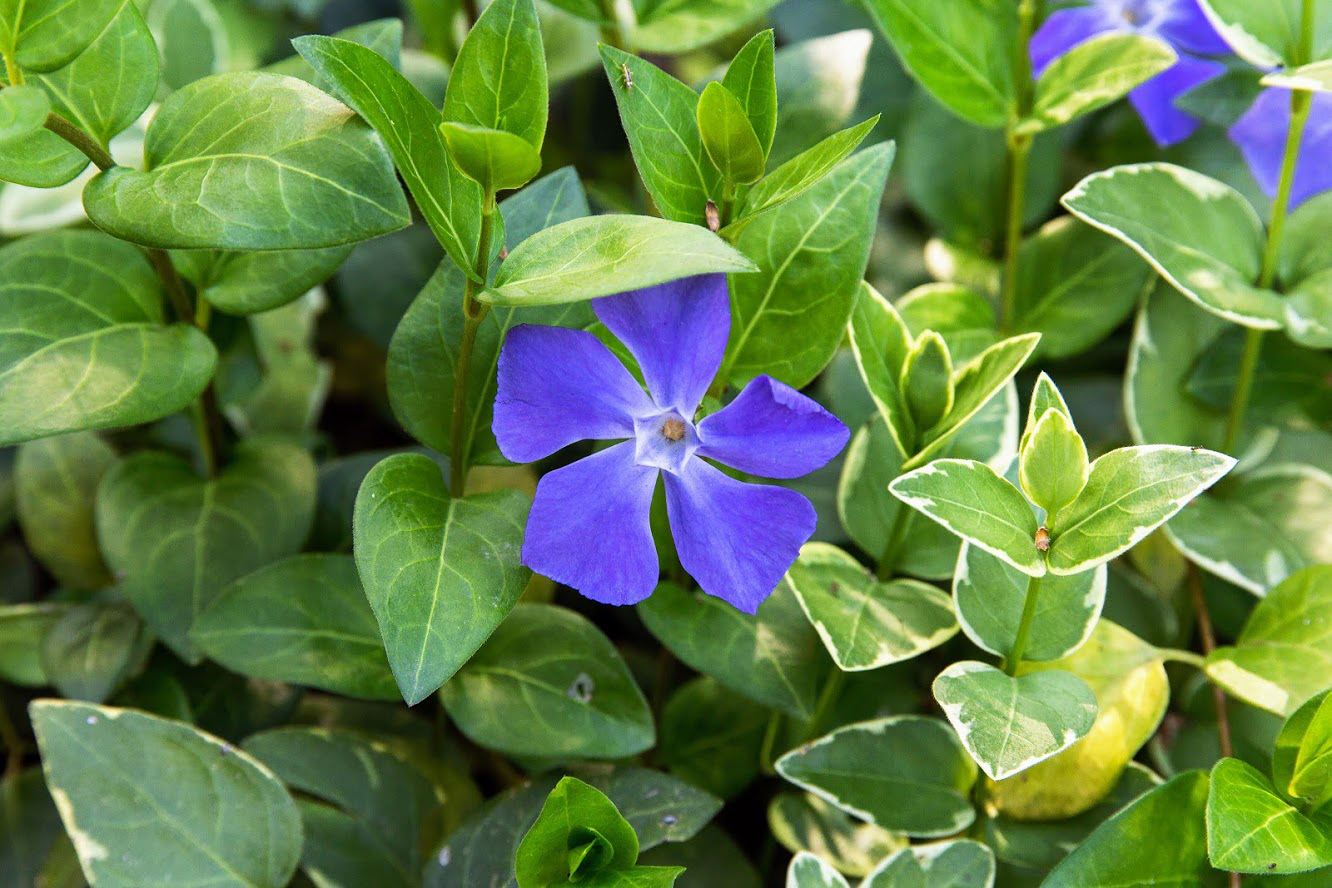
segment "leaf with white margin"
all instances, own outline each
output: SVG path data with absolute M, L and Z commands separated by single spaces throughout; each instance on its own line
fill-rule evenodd
M 1287 334 L 1294 342 L 1309 348 L 1332 348 L 1332 267 L 1306 278 L 1288 292 L 1285 304 Z
M 1265 0 L 1259 4 L 1247 0 L 1200 0 L 1199 5 L 1212 25 L 1236 53 L 1247 62 L 1263 69 L 1294 64 L 1299 51 L 1302 0 Z M 1332 19 L 1324 16 L 1314 24 L 1314 58 L 1324 58 L 1332 48 Z
M 906 457 L 915 449 L 915 430 L 897 383 L 913 338 L 893 304 L 867 283 L 862 281 L 856 298 L 848 328 L 848 337 L 858 370 L 877 409 L 900 452 Z
M 1046 571 L 1046 564 L 1034 542 L 1038 525 L 1030 504 L 1015 487 L 986 464 L 971 460 L 940 459 L 899 477 L 889 487 L 890 491 L 905 503 L 921 511 L 965 540 L 1004 560 L 1029 576 L 1042 576 Z
M 1047 563 L 1052 574 L 1067 575 L 1088 570 L 1124 552 L 1168 520 L 1235 466 L 1237 460 L 1224 454 L 1202 449 L 1170 445 L 1142 445 L 1120 448 L 1101 456 L 1091 465 L 1086 485 L 1074 501 L 1055 516 Z
M 303 832 L 296 806 L 285 788 L 268 769 L 247 754 L 189 725 L 132 710 L 56 700 L 37 700 L 29 707 L 48 784 L 88 880 L 99 888 L 136 888 L 159 884 L 188 885 L 246 888 L 278 888 L 287 884 L 300 858 Z
M 1008 655 L 1017 634 L 1026 599 L 1029 577 L 980 548 L 964 544 L 960 552 L 954 574 L 953 592 L 958 621 L 964 633 L 979 647 L 1002 658 Z M 1060 658 L 1079 648 L 1091 634 L 1104 605 L 1107 582 L 1107 567 L 1102 566 L 1067 577 L 1049 574 L 1042 578 L 1028 646 L 1023 660 L 1047 661 Z
M 806 851 L 799 851 L 792 860 L 787 873 L 786 888 L 848 888 L 848 883 L 835 869 L 820 858 Z
M 1274 71 L 1264 76 L 1260 81 L 1263 86 L 1293 90 L 1301 90 L 1317 92 L 1332 92 L 1332 59 L 1326 59 L 1293 68 Z
M 1122 165 L 1087 176 L 1060 200 L 1076 216 L 1132 247 L 1179 291 L 1215 315 L 1253 329 L 1279 329 L 1283 322 L 1283 305 L 1277 293 L 1253 285 L 1259 274 L 1264 239 L 1263 226 L 1249 202 L 1235 189 L 1200 173 L 1166 163 Z
M 912 715 L 901 715 L 848 725 L 784 754 L 776 763 L 776 770 L 784 778 L 857 817 L 893 831 L 921 837 L 949 836 L 969 826 L 976 816 L 969 797 L 977 775 L 976 766 L 951 729 L 942 720 Z
M 934 680 L 933 692 L 964 745 L 985 773 L 996 780 L 1009 777 L 1067 748 L 1091 731 L 1097 712 L 1095 696 L 1085 681 L 1069 672 L 1051 670 L 1014 677 L 984 663 L 963 660 L 948 667 Z
M 947 596 L 935 587 L 918 581 L 902 579 L 882 583 L 843 550 L 825 543 L 805 543 L 798 558 L 782 581 L 792 590 L 838 667 L 847 672 L 874 669 L 916 656 L 943 643 L 957 632 L 958 626 Z
M 1237 697 L 1269 711 L 1288 716 L 1306 700 L 1332 684 L 1332 565 L 1317 565 L 1292 574 L 1254 608 L 1234 646 L 1220 647 L 1207 657 L 1206 672 L 1212 680 Z
M 1206 570 L 1261 597 L 1299 569 L 1332 561 L 1332 475 L 1308 465 L 1287 464 L 1265 466 L 1237 477 L 1223 489 L 1200 497 L 1166 526 L 1166 534 L 1183 553 Z
M 1082 41 L 1052 61 L 1036 82 L 1034 104 L 1029 115 L 1017 125 L 1017 133 L 1033 133 L 1063 124 L 1121 98 L 1142 83 L 1174 65 L 1178 57 L 1169 45 L 1158 39 L 1137 34 L 1110 34 Z
M 882 860 L 907 845 L 905 836 L 856 819 L 826 800 L 808 792 L 784 791 L 774 797 L 767 810 L 767 819 L 770 830 L 779 843 L 792 853 L 808 851 L 832 863 L 837 870 L 849 876 L 864 877 Z
M 1212 769 L 1207 806 L 1208 855 L 1214 866 L 1239 873 L 1297 873 L 1332 865 L 1332 809 L 1304 813 L 1279 795 L 1268 778 L 1251 765 L 1237 759 L 1223 758 Z
M 907 847 L 887 858 L 867 876 L 860 888 L 990 888 L 994 883 L 996 872 L 995 856 L 988 846 L 969 838 Z

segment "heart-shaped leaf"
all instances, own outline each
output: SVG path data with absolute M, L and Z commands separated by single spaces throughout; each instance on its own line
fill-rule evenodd
M 1085 681 L 1070 672 L 1044 671 L 1014 677 L 978 661 L 960 661 L 945 669 L 934 681 L 933 693 L 973 758 L 992 779 L 999 780 L 1019 772 L 1064 750 L 1091 731 L 1097 714 L 1096 697 Z
M 298 551 L 309 533 L 315 501 L 315 467 L 306 451 L 289 443 L 250 439 L 239 445 L 230 464 L 215 478 L 201 478 L 183 458 L 160 452 L 141 452 L 120 462 L 105 476 L 99 489 L 96 511 L 98 534 L 108 563 L 132 604 L 152 629 L 185 660 L 198 663 L 204 653 L 188 636 L 196 619 L 229 583 L 264 565 Z
M 408 453 L 389 456 L 368 473 L 359 490 L 354 513 L 354 552 L 363 585 L 376 617 L 393 672 L 405 700 L 412 706 L 432 693 L 463 665 L 508 615 L 529 581 L 530 571 L 520 564 L 519 553 L 530 499 L 513 489 L 465 497 L 450 497 L 438 465 L 426 456 Z

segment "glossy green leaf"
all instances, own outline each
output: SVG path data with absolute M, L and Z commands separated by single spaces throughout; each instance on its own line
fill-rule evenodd
M 60 617 L 42 639 L 41 653 L 44 671 L 50 681 L 65 697 L 99 703 L 107 699 L 126 677 L 139 651 L 141 622 L 129 607 L 120 603 L 88 603 L 75 606 Z
M 337 31 L 330 37 L 360 45 L 380 56 L 395 70 L 402 70 L 403 21 L 399 18 L 386 18 L 366 22 Z M 315 68 L 313 64 L 298 52 L 265 67 L 261 70 L 293 76 L 306 81 L 323 91 L 334 95 L 338 95 L 338 84 Z
M 170 848 L 170 877 L 179 882 L 246 888 L 280 888 L 288 883 L 301 852 L 302 831 L 292 798 L 271 773 L 248 755 L 191 726 L 135 711 L 63 701 L 41 700 L 30 707 L 48 783 L 87 876 L 100 888 L 141 886 L 162 880 L 163 849 Z
M 1332 92 L 1332 60 L 1321 60 L 1289 69 L 1280 69 L 1267 74 L 1262 79 L 1263 86 L 1317 92 Z
M 640 51 L 660 53 L 677 53 L 707 44 L 737 29 L 777 4 L 778 0 L 662 0 L 651 5 L 649 14 L 641 18 L 631 35 L 632 44 Z
M 376 621 L 360 583 L 352 556 L 308 553 L 269 565 L 225 587 L 195 621 L 189 636 L 204 654 L 236 672 L 256 678 L 307 685 L 357 697 L 390 700 L 399 698 Z
M 1156 38 L 1133 34 L 1110 34 L 1083 41 L 1051 62 L 1036 82 L 1033 111 L 1018 126 L 1018 132 L 1033 132 L 1063 124 L 1119 99 L 1144 82 L 1172 66 L 1178 57 L 1168 44 Z
M 195 287 L 197 294 L 216 308 L 229 314 L 247 315 L 268 311 L 297 299 L 313 287 L 329 279 L 350 253 L 351 248 L 345 246 L 314 250 L 293 250 L 244 252 L 191 250 L 173 252 L 172 259 L 178 270 Z
M 806 851 L 801 851 L 795 855 L 789 866 L 785 884 L 786 888 L 848 888 L 846 880 L 830 865 L 821 858 Z
M 1305 701 L 1328 686 L 1328 676 L 1332 674 L 1332 572 L 1332 566 L 1319 565 L 1296 572 L 1270 592 L 1252 612 L 1234 646 L 1217 648 L 1208 658 L 1206 669 L 1209 677 L 1232 694 L 1266 710 L 1288 716 Z
M 461 303 L 464 280 L 462 273 L 450 263 L 443 263 L 422 289 L 398 325 L 388 351 L 387 379 L 390 403 L 399 422 L 414 438 L 442 453 L 450 452 L 453 405 L 447 395 L 455 385 L 457 357 L 465 326 L 461 310 L 445 310 L 449 299 Z M 587 302 L 572 302 L 556 306 L 494 307 L 484 316 L 476 335 L 468 377 L 467 410 L 462 442 L 472 461 L 492 462 L 500 459 L 491 430 L 498 355 L 507 330 L 520 322 L 583 328 L 595 321 Z M 587 201 L 574 169 L 568 166 L 537 181 L 500 203 L 510 248 L 546 226 L 587 215 Z
M 780 584 L 751 616 L 716 598 L 690 592 L 666 582 L 636 609 L 650 632 L 677 657 L 692 668 L 709 675 L 736 692 L 802 719 L 813 714 L 819 687 L 829 666 L 818 637 L 786 583 Z
M 749 184 L 759 179 L 764 173 L 765 153 L 744 106 L 720 81 L 707 84 L 698 102 L 697 113 L 699 131 L 705 149 L 713 163 L 721 172 L 724 179 L 732 183 Z
M 1097 711 L 1096 698 L 1086 682 L 1072 673 L 1053 670 L 1012 677 L 991 666 L 975 661 L 958 661 L 946 669 L 934 680 L 933 693 L 965 746 L 985 773 L 997 781 L 1016 774 L 1058 753 L 1086 735 L 1093 726 Z
M 954 403 L 953 368 L 951 356 L 941 336 L 933 330 L 921 334 L 908 350 L 899 379 L 899 388 L 916 429 L 929 429 L 938 423 L 951 409 Z
M 947 836 L 966 828 L 976 816 L 968 797 L 976 777 L 976 767 L 950 728 L 941 720 L 916 716 L 896 716 L 842 727 L 808 745 L 798 747 L 779 759 L 776 766 L 781 776 L 856 816 L 890 830 L 916 836 Z
M 880 583 L 854 559 L 836 547 L 823 543 L 807 543 L 782 582 L 789 586 L 839 668 L 848 671 L 869 670 L 911 658 L 940 645 L 958 631 L 958 625 L 947 597 L 932 585 L 904 579 Z
M 690 680 L 677 689 L 666 702 L 660 714 L 657 761 L 672 774 L 722 798 L 729 798 L 744 790 L 759 773 L 760 750 L 770 717 L 768 708 L 727 688 L 706 674 Z
M 406 226 L 411 218 L 383 143 L 348 109 L 301 80 L 264 73 L 234 73 L 204 78 L 173 94 L 157 112 L 146 136 L 144 172 L 118 167 L 95 177 L 85 189 L 84 204 L 90 218 L 101 228 L 123 239 L 164 248 L 283 249 L 328 247 L 361 240 Z
M 1170 445 L 1144 445 L 1117 449 L 1097 459 L 1090 468 L 1086 484 L 1073 503 L 1061 510 L 1052 523 L 1052 539 L 1046 561 L 1052 573 L 1067 575 L 1087 570 L 1127 550 L 1171 517 L 1236 465 L 1233 458 L 1213 451 Z
M 895 306 L 909 330 L 918 337 L 931 330 L 939 334 L 947 346 L 954 363 L 965 363 L 997 342 L 997 321 L 993 307 L 989 301 L 964 285 L 947 282 L 935 282 L 914 287 L 900 298 Z
M 1309 348 L 1332 348 L 1332 267 L 1306 279 L 1288 292 L 1285 306 L 1286 333 L 1293 341 Z
M 137 424 L 168 415 L 190 403 L 207 384 L 216 363 L 216 351 L 207 338 L 191 326 L 161 326 L 161 291 L 150 265 L 137 249 L 96 232 L 57 231 L 26 238 L 0 249 L 0 443 L 13 443 L 72 431 Z
M 539 152 L 544 138 L 548 105 L 546 64 L 535 3 L 531 0 L 495 0 L 486 7 L 469 31 L 451 70 L 443 110 L 444 121 L 511 133 Z
M 50 684 L 40 654 L 45 637 L 70 609 L 69 604 L 49 602 L 0 605 L 0 678 L 18 685 L 36 687 Z
M 51 103 L 47 93 L 38 87 L 25 84 L 14 87 L 8 87 L 0 92 L 0 145 L 6 145 L 12 141 L 31 136 L 43 128 L 47 117 L 51 109 Z
M 891 437 L 904 458 L 916 450 L 916 431 L 899 388 L 898 379 L 911 343 L 911 335 L 901 317 L 891 303 L 867 283 L 862 282 L 855 300 L 848 330 L 851 347 L 861 377 Z
M 1085 444 L 1065 412 L 1053 408 L 1047 410 L 1029 431 L 1030 436 L 1020 455 L 1019 476 L 1022 489 L 1031 501 L 1053 516 L 1076 499 L 1087 483 L 1089 475 L 1089 462 Z
M 965 888 L 989 888 L 994 884 L 996 864 L 994 852 L 984 844 L 967 838 L 903 849 L 884 861 L 862 883 L 861 888 Z
M 1026 600 L 1029 576 L 976 546 L 965 544 L 958 558 L 953 587 L 958 621 L 967 637 L 980 647 L 1001 657 L 1007 657 L 1016 638 Z M 1076 649 L 1088 638 L 1099 617 L 1105 600 L 1107 580 L 1106 571 L 1104 566 L 1070 576 L 1047 574 L 1042 577 L 1028 645 L 1023 654 L 1024 660 L 1044 661 L 1057 659 Z
M 20 447 L 15 465 L 15 497 L 19 522 L 29 549 L 60 582 L 78 589 L 98 589 L 112 582 L 99 550 L 94 523 L 94 501 L 98 483 L 117 458 L 115 451 L 92 433 L 84 432 L 30 441 Z
M 499 268 L 492 287 L 477 295 L 482 301 L 501 306 L 538 306 L 576 302 L 703 273 L 753 271 L 756 267 L 745 255 L 702 227 L 645 216 L 605 215 L 568 220 L 537 232 L 515 247 Z
M 940 459 L 898 477 L 889 487 L 890 491 L 907 505 L 922 512 L 965 540 L 1002 559 L 1029 576 L 1042 576 L 1046 570 L 1045 560 L 1035 544 L 1037 522 L 1030 505 L 1016 488 L 987 465 L 973 460 Z
M 245 64 L 237 57 L 241 50 L 239 36 L 232 32 L 214 0 L 153 0 L 141 7 L 157 44 L 161 61 L 161 77 L 163 90 L 174 91 L 196 80 L 231 68 L 238 63 Z
M 767 818 L 773 836 L 792 853 L 808 852 L 832 863 L 837 870 L 849 876 L 865 876 L 879 862 L 905 845 L 905 837 L 872 824 L 857 820 L 819 796 L 803 792 L 781 792 L 769 804 Z
M 82 0 L 76 4 L 64 0 L 6 0 L 0 7 L 0 51 L 14 59 L 20 67 L 34 71 L 50 71 L 72 60 L 90 45 L 121 6 L 120 0 Z
M 903 62 L 904 66 L 931 94 L 954 113 L 982 126 L 1000 126 L 1007 122 L 1016 101 L 1017 90 L 1010 54 L 1017 35 L 1017 13 L 1013 5 L 997 0 L 959 0 L 955 2 L 922 4 L 904 0 L 870 0 L 867 6 Z
M 646 700 L 612 643 L 587 619 L 571 611 L 550 605 L 520 604 L 440 693 L 445 707 L 457 727 L 473 741 L 500 752 L 517 755 L 570 758 L 623 758 L 643 751 L 655 743 L 655 731 Z M 525 725 L 525 730 L 515 732 L 514 725 Z
M 858 106 L 866 76 L 873 35 L 867 27 L 814 37 L 779 48 L 774 57 L 774 69 L 778 100 L 778 114 L 776 131 L 769 158 L 774 165 L 784 163 L 849 124 Z
M 1202 174 L 1168 163 L 1119 166 L 1087 177 L 1063 197 L 1062 203 L 1076 216 L 1130 246 L 1179 291 L 1210 312 L 1228 320 L 1255 329 L 1280 328 L 1283 314 L 1279 296 L 1256 286 L 1264 238 L 1262 225 L 1248 201 L 1228 186 Z
M 1332 801 L 1332 697 L 1332 691 L 1324 691 L 1310 698 L 1286 721 L 1276 739 L 1272 757 L 1272 780 L 1278 791 L 1307 805 L 1308 811 L 1316 811 Z
M 38 188 L 53 188 L 72 182 L 89 164 L 87 157 L 55 133 L 44 128 L 39 128 L 24 135 L 5 140 L 0 155 L 0 181 Z
M 463 174 L 474 180 L 487 192 L 493 192 L 518 188 L 530 181 L 541 169 L 541 158 L 539 152 L 523 139 L 506 131 L 446 121 L 441 128 L 449 152 Z
M 1252 766 L 1233 758 L 1224 758 L 1212 770 L 1207 806 L 1207 835 L 1209 859 L 1219 868 L 1242 873 L 1300 872 L 1332 865 L 1332 812 L 1315 812 L 1310 817 L 1277 795 L 1269 779 Z
M 840 343 L 859 291 L 870 248 L 879 205 L 894 151 L 892 143 L 875 146 L 843 161 L 819 182 L 783 205 L 782 211 L 762 215 L 743 228 L 735 243 L 738 250 L 758 263 L 758 273 L 731 278 L 732 333 L 722 374 L 738 387 L 764 372 L 794 387 L 803 387 L 825 367 Z
M 704 225 L 706 203 L 711 198 L 719 207 L 722 201 L 720 174 L 706 155 L 696 120 L 698 97 L 693 90 L 651 63 L 612 47 L 601 46 L 600 51 L 606 73 L 615 95 L 621 121 L 645 187 L 665 219 Z
M 1276 0 L 1255 6 L 1242 0 L 1201 0 L 1199 5 L 1215 28 L 1238 55 L 1246 61 L 1261 68 L 1268 68 L 1298 64 L 1300 60 L 1302 0 Z M 1314 58 L 1325 58 L 1332 49 L 1332 22 L 1324 16 L 1316 17 L 1313 26 Z
M 97 528 L 106 562 L 122 581 L 123 591 L 147 624 L 182 658 L 197 664 L 204 652 L 188 637 L 193 623 L 231 581 L 299 550 L 309 532 L 315 500 L 315 470 L 310 456 L 297 446 L 277 441 L 249 440 L 239 444 L 231 462 L 214 478 L 201 478 L 185 460 L 167 453 L 146 451 L 120 461 L 107 474 L 100 485 L 96 507 Z
M 336 94 L 367 121 L 381 137 L 429 227 L 454 263 L 474 277 L 482 198 L 480 187 L 461 173 L 447 151 L 438 123 L 440 118 L 430 101 L 386 60 L 374 52 L 349 41 L 317 36 L 304 36 L 292 41 L 296 49 L 317 71 L 335 85 Z
M 748 217 L 775 207 L 799 195 L 817 183 L 855 150 L 879 121 L 877 117 L 831 135 L 787 161 L 752 186 L 745 195 L 741 211 L 742 216 Z M 742 219 L 727 229 L 736 230 L 745 223 Z
M 765 159 L 772 146 L 777 123 L 778 107 L 774 65 L 774 32 L 770 29 L 756 34 L 735 54 L 721 82 L 725 88 L 739 100 L 757 137 Z
M 519 845 L 516 857 L 515 874 L 520 888 L 549 888 L 565 884 L 572 880 L 580 882 L 595 878 L 605 871 L 630 869 L 637 860 L 640 845 L 633 829 L 607 797 L 595 788 L 573 777 L 563 777 L 548 796 L 536 820 Z
M 403 698 L 412 706 L 425 698 L 457 672 L 506 618 L 526 586 L 531 572 L 519 563 L 519 550 L 530 499 L 516 490 L 505 490 L 465 497 L 450 497 L 437 464 L 426 456 L 408 453 L 391 456 L 379 463 L 366 477 L 357 496 L 354 521 L 354 548 L 357 565 Z
M 1084 888 L 1089 885 L 1132 884 L 1148 872 L 1159 884 L 1206 885 L 1211 872 L 1208 866 L 1204 814 L 1208 790 L 1208 779 L 1206 773 L 1192 771 L 1181 774 L 1144 795 L 1108 819 L 1054 869 L 1043 884 L 1052 888 Z M 1170 836 L 1170 841 L 1161 841 L 1162 836 Z

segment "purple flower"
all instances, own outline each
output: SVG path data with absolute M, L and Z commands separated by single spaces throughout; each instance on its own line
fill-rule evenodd
M 1184 140 L 1198 128 L 1201 121 L 1175 107 L 1175 98 L 1220 74 L 1226 69 L 1221 63 L 1196 56 L 1228 54 L 1229 47 L 1208 21 L 1195 0 L 1091 0 L 1091 4 L 1058 10 L 1049 16 L 1033 36 L 1029 46 L 1034 71 L 1037 76 L 1057 57 L 1090 38 L 1106 34 L 1135 34 L 1157 38 L 1171 45 L 1180 56 L 1174 65 L 1132 90 L 1129 98 L 1153 139 L 1162 147 Z
M 1239 147 L 1262 190 L 1271 198 L 1276 195 L 1291 118 L 1291 90 L 1270 87 L 1261 92 L 1256 100 L 1228 131 L 1229 138 Z M 1291 194 L 1289 209 L 1293 209 L 1307 199 L 1332 188 L 1332 94 L 1318 92 L 1313 95 L 1309 118 L 1302 136 Z
M 707 461 L 713 460 L 749 474 L 792 479 L 821 467 L 844 447 L 850 432 L 832 414 L 790 387 L 767 376 L 755 377 L 729 405 L 695 424 L 695 414 L 720 365 L 731 327 L 725 275 L 705 275 L 598 299 L 591 304 L 599 320 L 633 353 L 646 383 L 647 392 L 604 344 L 589 332 L 524 324 L 510 330 L 500 356 L 493 428 L 502 454 L 516 462 L 535 461 L 581 439 L 627 439 L 542 477 L 527 524 L 522 563 L 598 602 L 631 605 L 648 597 L 658 582 L 659 565 L 648 519 L 658 475 L 664 478 L 667 513 L 681 563 L 706 592 L 752 614 L 779 582 L 816 526 L 816 513 L 806 497 L 784 487 L 738 482 Z

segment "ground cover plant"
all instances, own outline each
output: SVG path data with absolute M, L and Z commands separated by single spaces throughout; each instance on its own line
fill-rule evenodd
M 1332 7 L 1307 0 L 0 0 L 0 886 L 317 886 L 321 888 L 594 888 L 1332 885 L 1332 78 Z

